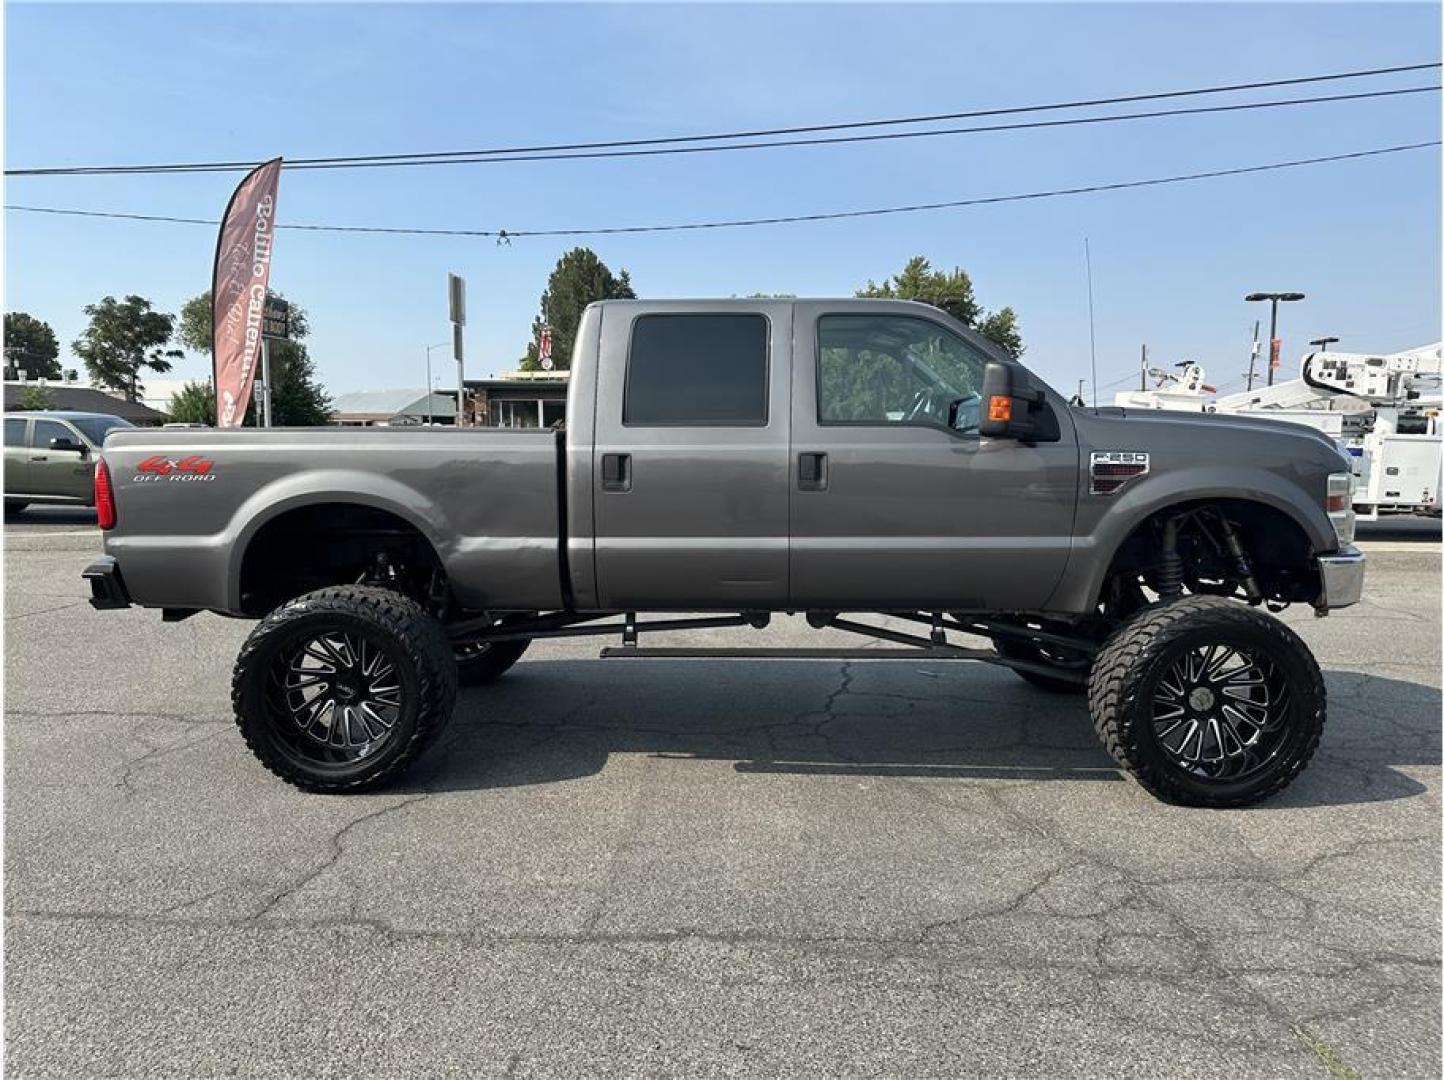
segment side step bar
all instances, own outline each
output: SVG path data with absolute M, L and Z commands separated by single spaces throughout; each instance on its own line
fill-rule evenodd
M 599 655 L 604 659 L 734 659 L 745 660 L 768 659 L 797 660 L 858 660 L 901 661 L 938 660 L 975 662 L 996 660 L 996 654 L 989 650 L 954 648 L 812 648 L 731 648 L 709 647 L 689 648 L 667 647 L 609 646 L 601 648 Z

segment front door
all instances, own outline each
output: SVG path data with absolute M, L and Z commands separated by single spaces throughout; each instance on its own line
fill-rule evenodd
M 90 501 L 94 467 L 87 450 L 79 449 L 86 446 L 80 435 L 68 425 L 56 420 L 35 418 L 32 422 L 27 482 L 34 494 L 85 502 Z M 76 449 L 57 448 L 53 445 L 57 440 L 74 445 Z
M 713 311 L 704 305 L 676 313 L 621 304 L 606 306 L 602 320 L 593 459 L 595 565 L 599 604 L 614 610 L 685 608 L 736 610 L 785 604 L 788 590 L 788 398 L 790 383 L 791 304 L 775 303 L 741 310 L 720 302 Z
M 1078 479 L 1077 438 L 1064 408 L 1060 410 L 1061 441 L 1033 445 L 978 435 L 983 370 L 992 354 L 943 315 L 910 308 L 817 303 L 797 305 L 792 437 L 791 602 L 802 608 L 872 610 L 892 608 L 934 610 L 1036 609 L 1042 607 L 1060 578 L 1068 558 Z

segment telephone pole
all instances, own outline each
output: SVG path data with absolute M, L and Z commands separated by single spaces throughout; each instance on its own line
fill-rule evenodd
M 1247 390 L 1251 392 L 1255 374 L 1255 367 L 1259 354 L 1259 339 L 1260 321 L 1256 319 L 1254 329 L 1247 376 Z

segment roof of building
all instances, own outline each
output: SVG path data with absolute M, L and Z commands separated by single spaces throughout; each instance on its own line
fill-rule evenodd
M 415 416 L 454 417 L 456 410 L 454 396 L 440 391 L 429 393 L 424 388 L 398 389 L 356 392 L 341 395 L 333 400 L 332 413 L 338 416 L 370 416 L 387 417 L 399 415 Z
M 94 389 L 53 383 L 6 381 L 4 385 L 4 408 L 7 413 L 23 409 L 22 400 L 29 388 L 43 390 L 52 408 L 46 411 L 70 411 L 117 416 L 138 424 L 158 424 L 168 419 L 165 414 L 138 403 L 126 401 Z

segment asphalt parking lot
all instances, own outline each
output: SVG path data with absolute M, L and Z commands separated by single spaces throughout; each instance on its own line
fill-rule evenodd
M 1440 1071 L 1440 568 L 1437 523 L 1365 530 L 1371 561 L 1365 604 L 1322 620 L 1287 612 L 1326 668 L 1331 717 L 1318 758 L 1284 796 L 1250 811 L 1209 812 L 1165 807 L 1122 778 L 1097 744 L 1082 704 L 1036 691 L 1005 670 L 933 663 L 595 661 L 595 640 L 540 644 L 494 689 L 464 691 L 446 740 L 395 791 L 352 797 L 305 796 L 273 779 L 245 751 L 228 714 L 228 671 L 248 625 L 208 615 L 164 626 L 155 612 L 92 612 L 77 574 L 99 543 L 85 513 L 37 510 L 5 524 L 5 736 L 6 1064 L 13 1075 L 931 1074 L 1438 1076 Z M 778 620 L 765 644 L 823 644 L 799 619 Z

